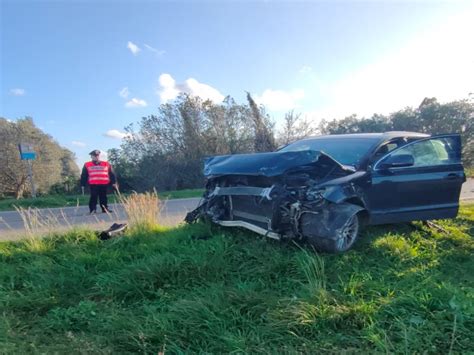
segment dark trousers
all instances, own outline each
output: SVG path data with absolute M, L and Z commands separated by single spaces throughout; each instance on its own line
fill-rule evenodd
M 107 185 L 90 185 L 90 195 L 89 206 L 90 212 L 95 211 L 96 211 L 97 201 L 99 198 L 99 202 L 102 210 L 104 213 L 107 209 L 108 211 L 107 198 Z

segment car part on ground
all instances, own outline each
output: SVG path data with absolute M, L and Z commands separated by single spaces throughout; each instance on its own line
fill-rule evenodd
M 114 223 L 106 230 L 101 232 L 97 232 L 97 235 L 99 239 L 103 240 L 107 240 L 121 235 L 125 232 L 128 227 L 127 223 L 122 224 L 118 223 Z

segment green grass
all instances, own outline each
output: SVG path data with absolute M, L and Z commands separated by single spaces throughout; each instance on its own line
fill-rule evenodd
M 51 195 L 47 196 L 40 196 L 36 198 L 25 198 L 17 200 L 13 198 L 0 199 L 0 211 L 10 210 L 14 210 L 15 206 L 25 208 L 31 207 L 34 208 L 44 208 L 65 207 L 69 207 L 78 205 L 86 205 L 88 202 L 88 196 L 76 195 L 71 195 L 67 196 L 63 195 Z M 113 198 L 111 195 L 110 197 L 111 201 Z
M 179 190 L 163 192 L 158 192 L 158 196 L 163 199 L 172 199 L 191 198 L 200 197 L 204 194 L 204 189 L 185 189 L 183 190 Z
M 36 208 L 72 207 L 79 205 L 88 205 L 89 196 L 86 194 L 85 196 L 79 195 L 57 195 L 41 196 L 37 198 L 26 198 L 18 200 L 12 198 L 4 199 L 0 199 L 0 211 L 14 210 L 15 206 L 25 208 L 31 207 Z M 174 199 L 196 197 L 201 197 L 203 193 L 204 189 L 188 189 L 186 190 L 182 190 L 170 191 L 158 193 L 159 197 L 165 199 Z M 118 202 L 118 198 L 114 195 L 109 195 L 109 203 L 114 203 Z
M 161 351 L 172 353 L 188 352 L 309 353 L 324 352 L 465 353 L 474 351 L 474 239 L 474 205 L 464 206 L 457 220 L 439 222 L 447 234 L 418 225 L 419 230 L 403 225 L 368 228 L 354 249 L 342 255 L 317 255 L 306 247 L 276 242 L 245 231 L 230 230 L 199 224 L 169 230 L 161 229 L 100 242 L 91 232 L 76 230 L 67 235 L 42 239 L 0 243 L 0 347 L 4 353 L 63 353 L 67 352 L 118 353 L 139 352 L 155 354 Z
M 469 167 L 471 168 L 465 168 L 465 173 L 467 177 L 474 178 L 474 167 Z

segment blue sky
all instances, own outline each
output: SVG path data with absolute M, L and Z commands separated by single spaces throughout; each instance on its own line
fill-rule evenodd
M 393 1 L 292 2 L 288 1 L 182 1 L 174 2 L 142 1 L 16 1 L 2 0 L 1 7 L 0 115 L 12 120 L 30 115 L 41 128 L 74 152 L 81 163 L 88 158 L 87 153 L 96 148 L 103 150 L 118 146 L 125 126 L 157 111 L 157 107 L 183 90 L 216 101 L 229 94 L 242 103 L 248 90 L 267 108 L 277 122 L 289 109 L 295 109 L 316 122 L 322 118 L 341 118 L 352 113 L 369 116 L 372 112 L 388 113 L 408 105 L 416 105 L 426 96 L 435 96 L 442 100 L 464 98 L 474 91 L 473 2 Z

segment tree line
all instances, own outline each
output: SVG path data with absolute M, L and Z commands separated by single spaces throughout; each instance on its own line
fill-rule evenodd
M 12 196 L 18 199 L 31 194 L 31 189 L 26 162 L 20 159 L 18 144 L 23 143 L 31 143 L 37 155 L 37 159 L 31 162 L 36 188 L 39 194 L 72 192 L 76 188 L 79 171 L 72 152 L 62 147 L 50 136 L 46 134 L 36 126 L 31 118 L 27 118 L 11 121 L 0 117 L 0 197 Z
M 160 191 L 201 187 L 203 183 L 202 167 L 205 156 L 272 151 L 298 139 L 321 134 L 380 132 L 395 130 L 420 132 L 432 134 L 457 132 L 461 134 L 463 146 L 463 161 L 466 167 L 474 167 L 474 101 L 472 97 L 447 103 L 440 103 L 434 98 L 425 98 L 417 108 L 407 107 L 387 115 L 375 114 L 370 117 L 349 116 L 341 120 L 323 120 L 317 123 L 294 111 L 287 112 L 282 119 L 279 130 L 264 107 L 256 103 L 248 92 L 246 103 L 237 103 L 230 95 L 220 104 L 183 94 L 173 101 L 159 106 L 156 113 L 143 118 L 137 123 L 125 127 L 128 134 L 118 149 L 112 149 L 108 151 L 109 160 L 115 168 L 122 190 L 146 191 L 154 188 Z M 69 193 L 77 191 L 79 170 L 72 152 L 62 147 L 50 136 L 41 131 L 30 117 L 12 121 L 0 117 L 0 197 L 11 196 L 18 198 L 31 194 L 26 163 L 19 158 L 18 144 L 24 142 L 32 143 L 39 158 L 32 163 L 38 193 Z
M 469 99 L 459 100 L 443 104 L 439 103 L 436 98 L 425 98 L 417 108 L 407 107 L 388 115 L 375 114 L 369 118 L 358 118 L 354 115 L 347 117 L 342 120 L 333 120 L 329 121 L 323 120 L 319 126 L 321 134 L 353 133 L 378 132 L 393 131 L 411 131 L 431 134 L 458 133 L 461 135 L 463 148 L 463 162 L 466 166 L 470 167 L 474 166 L 474 99 Z
M 123 189 L 142 191 L 154 188 L 158 190 L 169 190 L 199 187 L 203 186 L 202 166 L 205 157 L 215 155 L 272 151 L 279 147 L 299 139 L 319 134 L 330 134 L 397 131 L 412 131 L 432 134 L 456 132 L 461 134 L 463 145 L 463 160 L 466 166 L 474 166 L 474 103 L 472 99 L 465 99 L 442 104 L 434 98 L 425 98 L 418 108 L 407 107 L 387 115 L 374 114 L 370 117 L 358 118 L 355 114 L 340 120 L 323 120 L 317 124 L 305 117 L 292 111 L 286 113 L 280 129 L 276 129 L 275 122 L 268 114 L 262 105 L 258 105 L 247 92 L 247 102 L 243 104 L 236 103 L 229 95 L 222 103 L 214 103 L 184 94 L 172 102 L 159 106 L 157 113 L 143 118 L 135 125 L 128 126 L 126 130 L 129 134 L 119 149 L 111 149 L 108 154 L 110 161 L 114 166 Z

